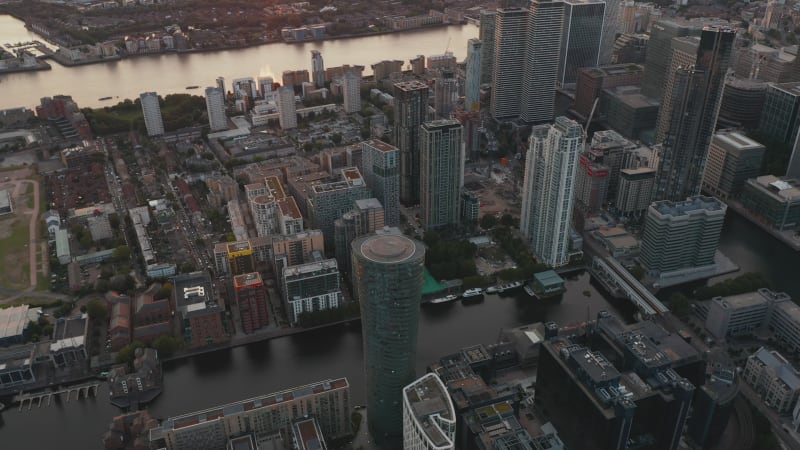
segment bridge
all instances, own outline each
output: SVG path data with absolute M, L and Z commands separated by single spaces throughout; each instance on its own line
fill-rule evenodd
M 649 291 L 634 277 L 613 257 L 601 257 L 595 256 L 592 260 L 591 270 L 592 274 L 602 282 L 610 291 L 619 293 L 632 301 L 637 307 L 644 317 L 651 317 L 657 315 L 663 315 L 669 312 L 668 308 Z
M 37 407 L 41 407 L 44 400 L 46 400 L 46 406 L 49 406 L 54 396 L 61 399 L 61 395 L 66 394 L 66 401 L 68 404 L 74 392 L 76 400 L 80 399 L 82 393 L 84 398 L 88 398 L 92 392 L 96 398 L 98 394 L 99 382 L 93 382 L 80 385 L 72 386 L 56 391 L 50 391 L 35 393 L 21 394 L 15 397 L 14 401 L 19 402 L 19 411 L 21 411 L 27 402 L 28 410 L 31 410 L 35 401 L 37 403 Z

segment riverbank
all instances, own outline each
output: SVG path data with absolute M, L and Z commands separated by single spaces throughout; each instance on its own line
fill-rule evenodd
M 754 215 L 739 202 L 735 200 L 730 199 L 725 202 L 733 211 L 760 228 L 794 251 L 800 251 L 800 235 L 790 230 L 786 231 L 777 230 L 767 223 Z

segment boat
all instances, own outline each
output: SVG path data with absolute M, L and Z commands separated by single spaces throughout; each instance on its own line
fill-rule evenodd
M 491 286 L 487 288 L 485 292 L 489 294 L 492 294 L 501 292 L 500 290 L 500 286 Z
M 197 85 L 190 85 L 192 86 L 188 86 L 184 89 L 190 90 L 194 89 L 198 89 L 200 87 Z
M 465 298 L 473 297 L 482 295 L 484 291 L 480 288 L 474 288 L 472 289 L 468 289 L 462 293 L 462 297 Z
M 524 288 L 524 290 L 529 296 L 533 297 L 537 296 L 536 295 L 532 287 L 528 284 L 526 284 Z
M 456 295 L 451 295 L 453 294 L 438 298 L 432 299 L 427 303 L 434 304 L 438 304 L 450 302 L 455 300 L 459 297 Z
M 500 285 L 494 286 L 487 288 L 485 292 L 490 294 L 495 293 L 503 293 L 506 291 L 520 287 L 524 284 L 522 281 L 514 281 L 516 282 L 507 283 Z
M 112 99 L 112 97 L 110 96 L 106 96 L 108 97 L 103 97 L 99 98 L 99 101 L 104 101 Z

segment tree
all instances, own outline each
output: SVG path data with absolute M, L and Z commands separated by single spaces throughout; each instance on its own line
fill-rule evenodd
M 182 342 L 176 338 L 169 336 L 164 335 L 157 338 L 152 342 L 152 348 L 156 349 L 158 353 L 159 357 L 164 358 L 171 356 L 178 350 L 182 347 Z
M 490 214 L 486 214 L 481 218 L 480 222 L 480 226 L 485 230 L 488 230 L 494 228 L 497 224 L 497 219 L 494 215 Z
M 112 290 L 122 293 L 127 293 L 135 287 L 135 281 L 130 274 L 120 274 L 113 276 L 109 282 L 109 285 Z
M 161 287 L 155 294 L 154 297 L 155 300 L 168 299 L 171 295 L 172 288 L 172 284 L 166 281 Z
M 139 341 L 134 341 L 129 344 L 121 349 L 116 356 L 116 362 L 119 364 L 125 364 L 131 366 L 133 361 L 135 357 L 135 350 L 138 348 L 143 348 L 144 344 Z
M 80 237 L 79 241 L 82 248 L 89 250 L 92 247 L 93 241 L 92 237 L 90 233 L 85 233 Z
M 108 317 L 108 311 L 106 303 L 96 298 L 89 301 L 86 306 L 87 313 L 90 319 L 102 322 Z
M 513 227 L 516 225 L 516 221 L 512 215 L 508 214 L 503 214 L 500 220 L 500 224 L 507 227 Z
M 179 268 L 181 273 L 188 273 L 192 272 L 196 270 L 196 267 L 194 263 L 190 262 L 185 262 L 181 264 Z
M 682 293 L 676 292 L 671 295 L 669 299 L 670 306 L 672 311 L 676 316 L 680 317 L 684 317 L 689 314 L 690 304 L 688 297 Z
M 115 248 L 113 253 L 113 257 L 114 261 L 120 262 L 122 261 L 126 261 L 130 259 L 130 255 L 131 253 L 129 247 L 126 245 L 122 245 Z
M 343 138 L 341 134 L 339 133 L 334 133 L 331 137 L 331 141 L 336 145 L 342 144 L 341 143 Z
M 111 227 L 115 230 L 119 228 L 120 222 L 119 216 L 115 214 L 111 214 L 109 218 L 109 222 Z

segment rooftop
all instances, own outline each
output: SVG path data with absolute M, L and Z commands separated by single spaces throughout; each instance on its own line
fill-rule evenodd
M 440 378 L 435 373 L 428 373 L 403 389 L 403 396 L 406 407 L 413 413 L 414 419 L 418 426 L 425 434 L 427 438 L 435 447 L 453 446 L 452 438 L 442 427 L 441 422 L 445 422 L 447 428 L 453 427 L 455 423 L 455 413 L 453 405 L 447 390 Z
M 311 417 L 296 421 L 293 425 L 293 432 L 296 438 L 298 445 L 298 450 L 325 450 L 327 447 L 323 438 L 321 429 L 315 418 Z
M 251 250 L 251 247 L 249 241 L 236 241 L 238 242 L 233 242 L 226 244 L 227 249 L 228 253 L 231 253 L 244 251 Z
M 731 132 L 721 132 L 714 135 L 714 141 L 725 144 L 727 147 L 740 150 L 759 148 L 764 148 L 764 146 L 756 141 L 752 140 L 742 133 L 738 131 Z
M 374 198 L 369 198 L 367 199 L 361 199 L 355 200 L 356 207 L 360 210 L 364 211 L 372 209 L 383 209 L 383 206 L 378 199 Z
M 564 279 L 559 276 L 556 272 L 552 270 L 541 272 L 534 274 L 534 277 L 536 281 L 545 286 L 552 285 L 560 285 L 564 283 Z
M 0 339 L 13 337 L 22 335 L 25 328 L 30 320 L 28 314 L 29 305 L 19 305 L 21 306 L 12 307 L 4 309 L 0 309 Z
M 789 82 L 785 83 L 772 84 L 772 86 L 776 89 L 783 91 L 786 93 L 796 97 L 800 97 L 800 82 Z
M 754 185 L 758 187 L 763 191 L 767 191 L 771 196 L 783 202 L 795 202 L 800 201 L 800 180 L 793 179 L 782 177 L 777 177 L 773 175 L 763 175 L 754 179 L 748 180 L 748 184 Z
M 680 202 L 674 202 L 665 200 L 652 203 L 650 209 L 655 211 L 663 216 L 670 216 L 675 217 L 691 215 L 700 212 L 705 212 L 722 211 L 723 215 L 727 206 L 715 198 L 706 196 L 699 195 Z
M 716 297 L 711 300 L 724 308 L 732 308 L 736 309 L 746 307 L 765 304 L 767 303 L 767 299 L 758 292 L 751 292 L 742 294 L 723 297 Z
M 233 276 L 233 286 L 237 289 L 250 286 L 259 286 L 263 285 L 261 275 L 257 272 L 244 274 Z
M 284 267 L 283 270 L 283 275 L 285 278 L 317 272 L 323 270 L 327 272 L 338 271 L 338 265 L 336 259 L 322 259 L 324 260 Z
M 280 210 L 282 215 L 295 219 L 302 219 L 302 216 L 297 205 L 295 198 L 291 196 L 285 198 L 278 201 L 278 206 Z
M 750 357 L 758 360 L 765 366 L 774 370 L 776 376 L 791 389 L 796 390 L 800 389 L 800 378 L 792 365 L 777 351 L 769 351 L 762 347 Z
M 398 148 L 394 146 L 377 139 L 371 139 L 362 143 L 363 146 L 372 148 L 379 151 L 384 152 L 388 152 L 399 151 Z
M 383 234 L 370 236 L 361 241 L 360 252 L 364 257 L 374 262 L 381 263 L 399 263 L 408 260 L 417 253 L 418 243 L 411 239 L 402 235 Z
M 286 197 L 282 184 L 280 180 L 277 176 L 272 176 L 265 178 L 265 183 L 270 192 L 274 198 L 279 200 Z
M 11 204 L 10 196 L 7 190 L 0 190 L 0 208 L 9 208 Z

